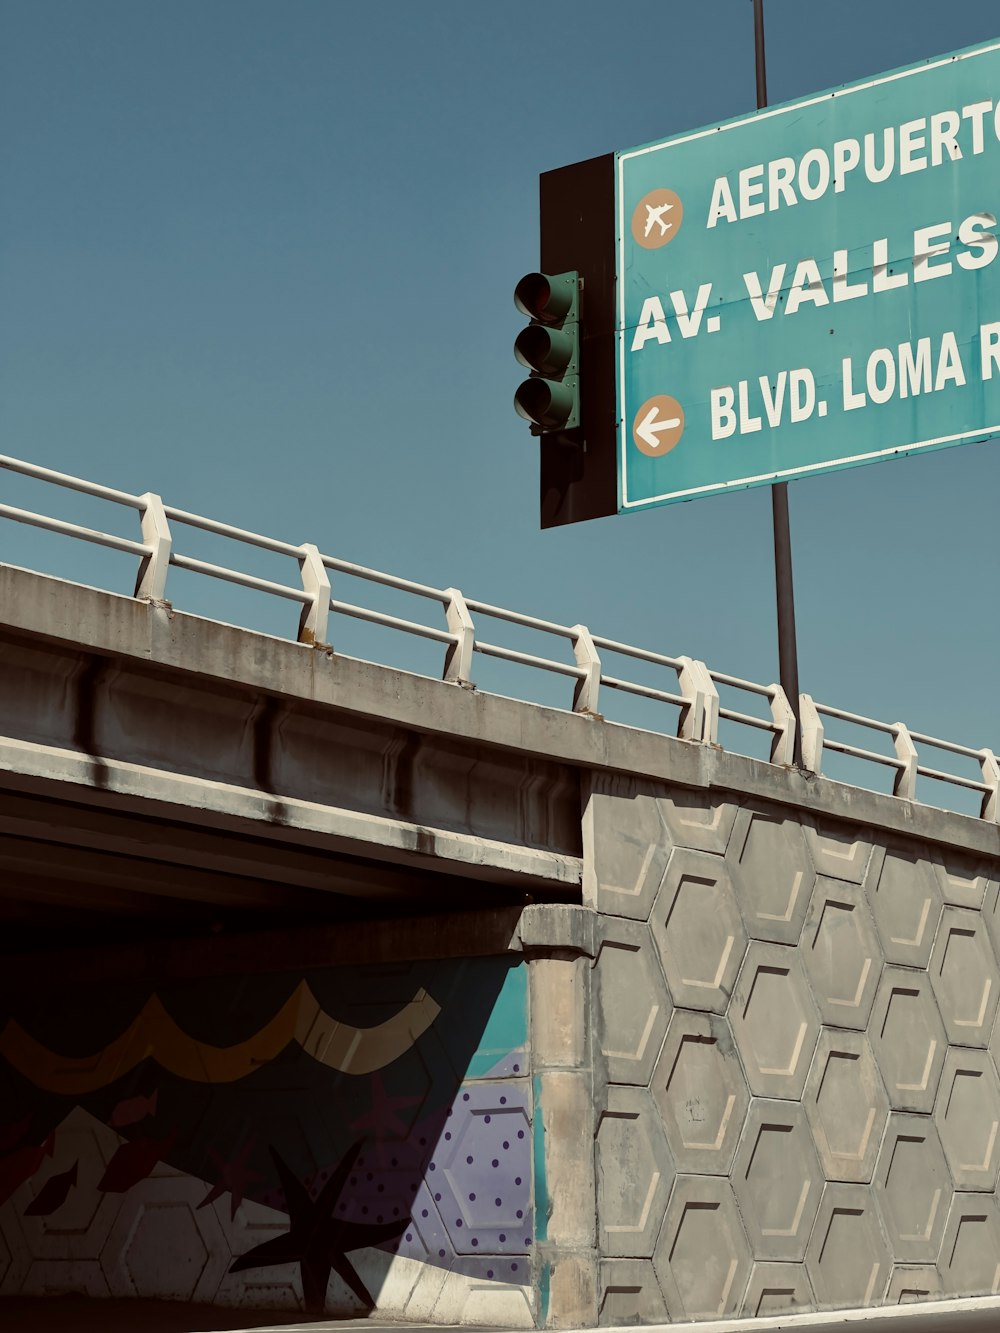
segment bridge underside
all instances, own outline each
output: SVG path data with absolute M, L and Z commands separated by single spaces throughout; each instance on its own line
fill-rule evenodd
M 507 886 L 307 845 L 294 845 L 268 834 L 178 825 L 176 818 L 123 811 L 114 800 L 106 806 L 7 789 L 0 800 L 0 953 L 10 954 L 68 943 L 99 945 L 113 940 L 130 941 L 177 936 L 202 936 L 295 925 L 330 923 L 479 909 L 527 901 L 525 885 Z

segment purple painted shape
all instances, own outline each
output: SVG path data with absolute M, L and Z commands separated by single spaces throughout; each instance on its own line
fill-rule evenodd
M 439 1209 L 457 1255 L 500 1255 L 524 1253 L 534 1236 L 531 1200 L 531 1143 L 528 1087 L 520 1081 L 466 1086 L 460 1092 L 434 1153 L 427 1178 L 435 1195 L 440 1194 Z
M 423 1168 L 429 1149 L 416 1139 L 396 1142 L 365 1145 L 358 1157 L 335 1207 L 335 1215 L 348 1220 L 372 1223 L 386 1222 L 412 1215 L 413 1205 L 424 1175 Z
M 509 1283 L 517 1285 L 529 1284 L 531 1280 L 531 1262 L 528 1254 L 512 1254 L 479 1256 L 465 1255 L 458 1256 L 452 1266 L 452 1271 L 461 1273 L 469 1277 Z
M 437 1266 L 450 1267 L 455 1257 L 447 1231 L 442 1222 L 430 1188 L 424 1182 L 413 1200 L 410 1225 L 400 1238 L 394 1251 L 405 1257 L 431 1263 Z
M 411 1259 L 428 1263 L 470 1277 L 520 1284 L 530 1281 L 530 1256 L 523 1252 L 500 1255 L 490 1254 L 455 1254 L 447 1229 L 443 1223 L 431 1190 L 424 1183 L 414 1201 L 411 1223 L 394 1248 L 394 1252 Z

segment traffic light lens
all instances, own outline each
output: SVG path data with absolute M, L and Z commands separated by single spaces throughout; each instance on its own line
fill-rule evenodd
M 574 338 L 562 331 L 535 324 L 522 330 L 514 343 L 515 358 L 528 369 L 545 376 L 560 376 L 571 362 L 575 348 Z
M 540 378 L 533 378 L 522 383 L 516 391 L 514 400 L 515 408 L 520 416 L 545 430 L 556 430 L 567 423 L 575 404 L 575 392 L 563 383 Z
M 546 324 L 557 324 L 569 313 L 574 293 L 567 282 L 554 287 L 546 275 L 537 272 L 526 275 L 517 285 L 514 296 L 515 305 L 522 314 Z

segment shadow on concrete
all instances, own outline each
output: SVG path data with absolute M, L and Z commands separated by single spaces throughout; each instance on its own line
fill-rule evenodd
M 218 1307 L 166 1301 L 92 1299 L 81 1296 L 61 1296 L 46 1298 L 0 1298 L 0 1327 L 7 1333 L 220 1333 L 224 1330 L 268 1329 L 291 1325 L 301 1326 L 305 1317 L 301 1312 L 222 1309 Z

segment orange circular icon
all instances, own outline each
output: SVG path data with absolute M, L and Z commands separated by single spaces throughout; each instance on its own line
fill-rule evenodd
M 632 214 L 631 229 L 633 238 L 642 248 L 653 249 L 660 248 L 674 239 L 679 231 L 683 220 L 683 205 L 678 195 L 670 189 L 662 188 L 647 193 L 636 206 Z
M 664 456 L 676 446 L 683 434 L 685 423 L 684 411 L 677 399 L 668 395 L 659 395 L 646 400 L 639 409 L 633 421 L 632 436 L 636 447 L 646 456 L 655 458 Z

